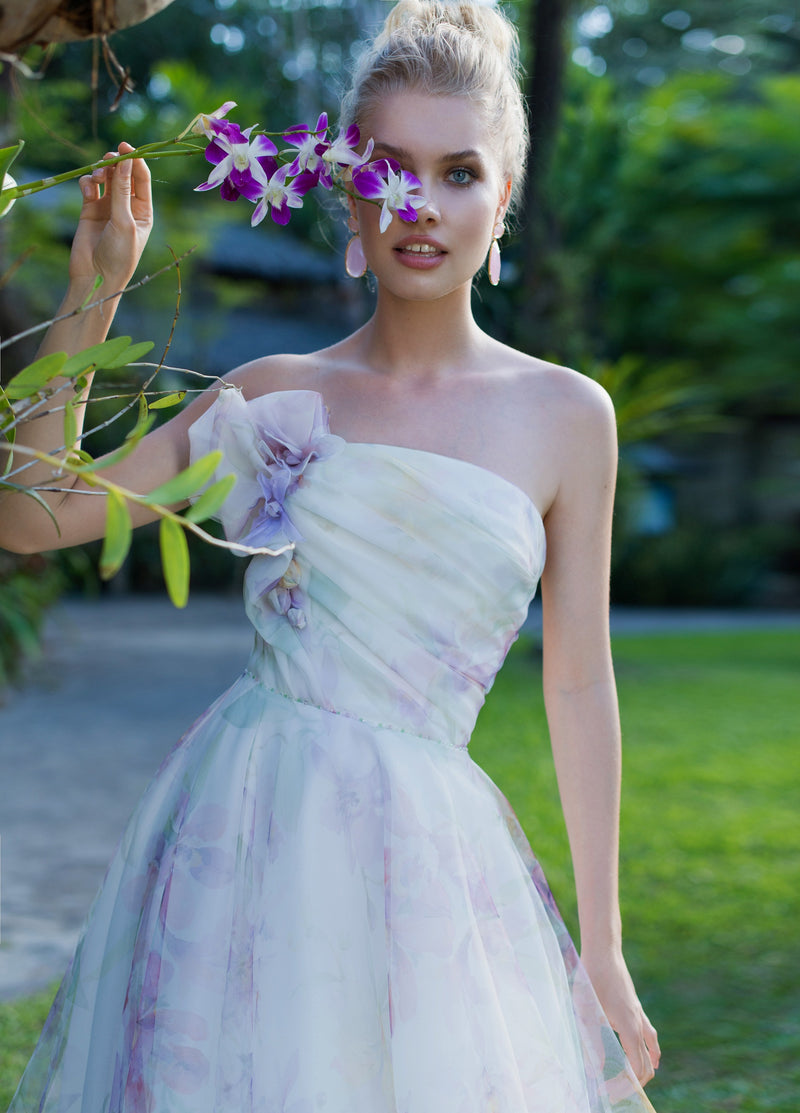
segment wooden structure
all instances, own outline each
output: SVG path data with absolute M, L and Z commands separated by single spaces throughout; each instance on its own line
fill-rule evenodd
M 78 40 L 107 35 L 114 31 L 140 23 L 167 6 L 173 0 L 3 0 L 0 4 L 0 51 L 10 54 L 17 53 L 31 43 L 45 43 Z

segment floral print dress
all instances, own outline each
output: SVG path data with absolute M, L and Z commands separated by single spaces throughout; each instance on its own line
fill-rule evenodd
M 252 655 L 243 673 L 186 734 L 158 771 L 126 829 L 11 1109 L 15 1113 L 609 1113 L 643 1113 L 650 1108 L 599 1006 L 528 845 L 504 797 L 469 757 L 467 746 L 478 711 L 525 616 L 546 556 L 543 522 L 523 491 L 481 467 L 432 453 L 377 444 L 348 443 L 329 433 L 322 399 L 311 391 L 286 391 L 247 401 L 229 386 L 191 429 L 193 452 L 223 451 L 217 477 L 233 473 L 238 481 L 220 513 L 227 537 L 272 549 L 294 541 L 293 551 L 252 559 L 245 578 L 246 609 L 256 633 Z

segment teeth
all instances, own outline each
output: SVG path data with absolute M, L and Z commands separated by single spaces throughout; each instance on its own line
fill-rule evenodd
M 438 249 L 431 245 L 419 243 L 406 245 L 402 250 L 405 252 L 428 255 L 438 254 Z

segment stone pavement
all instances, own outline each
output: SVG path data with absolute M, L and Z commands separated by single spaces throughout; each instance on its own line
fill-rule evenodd
M 97 601 L 73 600 L 61 604 L 48 623 L 43 656 L 27 668 L 24 684 L 4 694 L 0 710 L 0 833 L 2 837 L 1 896 L 0 999 L 18 996 L 45 986 L 61 975 L 75 945 L 82 921 L 130 812 L 165 755 L 207 705 L 240 673 L 253 639 L 238 596 L 194 596 L 185 611 L 176 611 L 163 597 L 106 597 Z M 693 630 L 790 625 L 800 630 L 799 615 L 614 611 L 614 631 Z M 528 628 L 536 630 L 537 616 L 533 610 Z

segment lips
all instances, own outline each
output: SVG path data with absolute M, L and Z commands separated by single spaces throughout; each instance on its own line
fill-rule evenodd
M 406 257 L 420 259 L 434 258 L 446 254 L 446 249 L 436 241 L 429 238 L 412 236 L 404 239 L 394 246 L 394 250 Z

